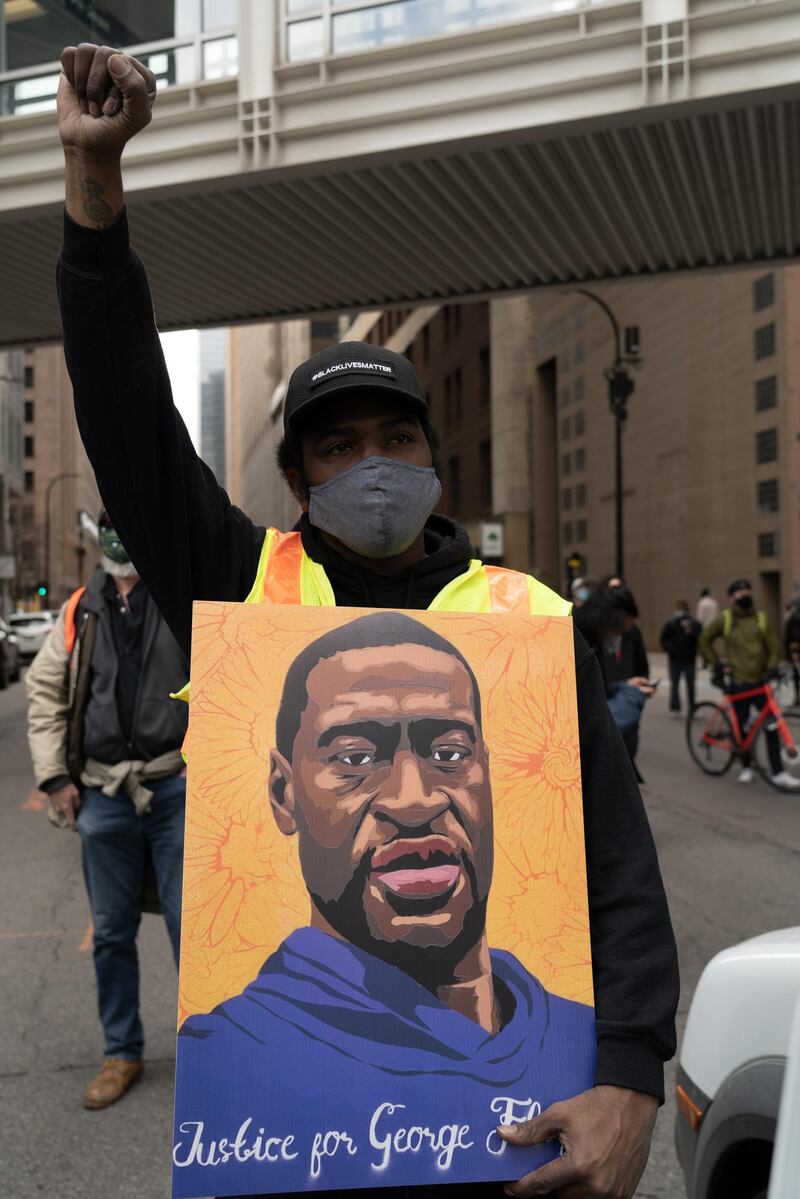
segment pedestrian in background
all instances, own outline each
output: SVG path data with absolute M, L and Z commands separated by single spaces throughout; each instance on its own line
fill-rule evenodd
M 649 678 L 649 663 L 640 628 L 637 623 L 639 612 L 634 596 L 624 579 L 613 575 L 601 580 L 599 591 L 611 590 L 618 598 L 621 606 L 627 614 L 628 619 L 620 637 L 615 639 L 607 648 L 601 661 L 604 677 L 608 685 L 635 677 Z
M 790 665 L 794 689 L 794 705 L 800 705 L 800 595 L 794 595 L 787 605 L 784 618 L 783 638 L 785 659 Z
M 98 519 L 102 567 L 61 609 L 56 625 L 27 672 L 28 732 L 36 784 L 49 796 L 52 822 L 79 832 L 83 869 L 93 922 L 93 950 L 99 1014 L 105 1036 L 105 1061 L 83 1094 L 84 1107 L 100 1110 L 119 1100 L 142 1073 L 143 1031 L 139 1013 L 139 972 L 136 939 L 141 915 L 147 863 L 151 864 L 176 963 L 179 951 L 185 785 L 185 772 L 180 750 L 187 726 L 187 705 L 169 698 L 187 679 L 187 662 L 132 565 L 104 510 Z
M 711 595 L 709 588 L 702 588 L 696 609 L 696 618 L 703 629 L 709 626 L 719 613 L 719 605 L 715 598 Z
M 632 598 L 627 588 L 618 585 L 614 587 L 599 586 L 573 615 L 574 623 L 597 656 L 605 677 L 604 665 L 612 659 L 617 666 L 616 653 L 634 618 L 631 611 Z M 638 744 L 638 730 L 645 701 L 654 694 L 646 675 L 630 675 L 624 679 L 605 680 L 607 702 L 612 715 L 633 760 Z
M 751 691 L 762 683 L 766 675 L 775 669 L 779 660 L 779 647 L 777 634 L 766 613 L 755 609 L 750 581 L 738 578 L 728 586 L 730 604 L 702 633 L 699 642 L 700 653 L 713 669 L 712 682 L 724 688 L 731 697 Z M 783 769 L 778 733 L 767 725 L 767 743 L 773 782 L 783 789 L 800 789 L 800 781 Z M 733 702 L 742 735 L 747 730 L 751 706 L 761 711 L 766 702 L 766 695 Z M 750 753 L 743 753 L 739 782 L 748 783 L 753 780 Z M 725 663 L 721 660 L 713 645 L 720 639 L 724 641 Z M 730 675 L 726 680 L 726 668 Z
M 690 713 L 695 705 L 695 680 L 697 647 L 702 628 L 700 621 L 691 617 L 688 604 L 684 599 L 677 602 L 674 614 L 665 624 L 660 635 L 661 648 L 668 654 L 670 674 L 670 713 L 676 717 L 681 715 L 680 690 L 680 681 L 683 676 L 686 681 L 688 708 Z
M 573 609 L 577 609 L 588 600 L 594 589 L 595 585 L 592 580 L 586 577 L 578 577 L 571 582 L 570 587 L 570 595 L 573 605 Z

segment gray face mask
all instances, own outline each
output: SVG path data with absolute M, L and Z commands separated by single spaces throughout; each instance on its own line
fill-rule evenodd
M 336 538 L 356 553 L 369 558 L 388 558 L 404 553 L 419 534 L 441 495 L 441 486 L 433 467 L 419 467 L 388 458 L 374 456 L 365 459 L 324 484 L 309 487 L 309 519 L 312 525 Z

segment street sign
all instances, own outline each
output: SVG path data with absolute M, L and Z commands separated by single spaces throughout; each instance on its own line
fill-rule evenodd
M 0 580 L 10 580 L 15 578 L 16 572 L 15 555 L 5 554 L 0 554 Z
M 480 554 L 482 559 L 502 558 L 504 554 L 504 525 L 499 522 L 480 522 Z

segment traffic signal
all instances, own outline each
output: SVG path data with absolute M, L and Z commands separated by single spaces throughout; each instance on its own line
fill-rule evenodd
M 49 584 L 46 582 L 40 582 L 37 588 L 37 593 L 39 597 L 44 598 L 48 596 L 49 590 Z

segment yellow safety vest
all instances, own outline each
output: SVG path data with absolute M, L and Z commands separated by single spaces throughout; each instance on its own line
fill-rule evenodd
M 452 580 L 435 596 L 429 607 L 430 611 L 484 612 L 523 612 L 541 616 L 569 616 L 572 605 L 533 577 L 505 568 L 485 565 L 477 559 L 469 562 L 467 570 Z M 284 533 L 270 527 L 266 534 L 254 583 L 245 603 L 261 603 L 336 606 L 334 593 L 323 566 L 306 555 L 299 532 Z
M 429 606 L 430 611 L 521 613 L 542 616 L 570 616 L 572 605 L 533 577 L 509 569 L 486 565 L 473 558 L 465 572 L 456 577 L 437 594 Z M 283 533 L 271 527 L 266 533 L 253 586 L 244 602 L 320 606 L 336 606 L 334 593 L 323 567 L 305 553 L 300 532 Z M 189 701 L 190 683 L 172 697 Z

